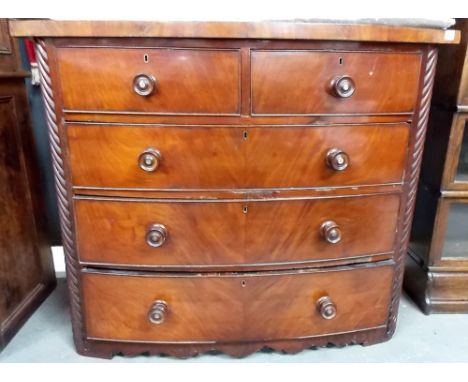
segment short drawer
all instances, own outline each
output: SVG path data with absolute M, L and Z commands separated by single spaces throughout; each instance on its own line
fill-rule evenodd
M 136 266 L 159 266 L 177 268 L 242 266 L 275 265 L 286 263 L 304 263 L 332 259 L 346 259 L 374 254 L 391 253 L 393 250 L 400 199 L 398 194 L 318 200 L 265 201 L 251 202 L 220 202 L 134 201 L 122 197 L 119 201 L 79 199 L 75 200 L 76 226 L 80 261 L 89 264 Z M 339 237 L 334 238 L 337 229 Z
M 80 111 L 123 112 L 140 112 L 160 114 L 238 114 L 240 99 L 240 56 L 238 50 L 183 49 L 93 48 L 60 48 L 57 53 L 64 109 Z
M 289 126 L 269 127 L 218 127 L 168 126 L 160 127 L 89 125 L 67 125 L 72 181 L 75 186 L 159 189 L 211 189 L 309 187 L 402 183 L 408 145 L 409 124 L 399 124 L 296 127 Z M 335 163 L 336 169 L 328 159 L 340 159 L 335 154 L 340 152 L 346 157 L 346 167 Z
M 414 110 L 418 90 L 421 55 L 414 53 L 352 52 L 287 51 L 252 51 L 251 58 L 252 114 L 345 114 L 368 113 L 408 113 Z
M 392 266 L 382 266 L 314 272 L 299 271 L 269 273 L 204 275 L 194 274 L 126 275 L 116 272 L 111 274 L 83 273 L 82 279 L 85 319 L 88 339 L 100 340 L 160 342 L 215 342 L 293 339 L 374 328 L 386 325 L 390 299 L 393 270 Z

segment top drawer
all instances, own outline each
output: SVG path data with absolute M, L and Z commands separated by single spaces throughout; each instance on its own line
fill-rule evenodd
M 132 112 L 149 112 L 158 114 L 238 114 L 240 101 L 240 56 L 238 50 L 183 49 L 167 48 L 154 49 L 133 48 L 59 48 L 58 53 L 59 72 L 62 89 L 64 108 L 70 110 Z M 143 94 L 149 91 L 152 85 L 154 90 L 148 95 Z M 139 74 L 145 76 L 138 81 Z
M 266 51 L 258 50 L 251 53 L 252 114 L 261 114 L 291 115 L 299 114 L 362 113 L 412 113 L 417 97 L 421 59 L 420 54 L 412 53 L 354 52 L 286 51 Z

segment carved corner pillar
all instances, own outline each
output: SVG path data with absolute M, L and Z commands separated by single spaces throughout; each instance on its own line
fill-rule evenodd
M 397 248 L 395 258 L 396 263 L 395 270 L 395 279 L 393 284 L 392 299 L 389 312 L 389 321 L 387 329 L 388 336 L 391 337 L 395 331 L 404 273 L 405 261 L 410 235 L 416 198 L 417 190 L 428 121 L 438 53 L 437 48 L 433 47 L 428 47 L 424 59 L 424 66 L 421 72 L 420 87 L 420 102 L 414 114 L 410 146 L 412 148 L 408 153 L 407 164 L 405 174 L 405 182 L 406 192 L 404 192 L 405 197 L 402 201 L 400 215 L 402 220 L 400 224 L 401 229 L 397 236 Z
M 71 312 L 73 335 L 78 351 L 82 352 L 86 350 L 83 326 L 83 317 L 81 303 L 81 294 L 79 281 L 80 273 L 80 268 L 76 252 L 73 221 L 72 201 L 71 194 L 67 187 L 67 177 L 62 149 L 63 145 L 61 132 L 59 127 L 61 112 L 56 106 L 54 99 L 54 87 L 50 72 L 49 64 L 48 47 L 47 43 L 42 39 L 36 39 L 36 52 L 40 77 L 41 90 L 48 133 L 54 177 L 57 201 L 61 227 L 61 233 L 64 252 L 66 259 L 66 276 L 68 281 L 69 300 Z

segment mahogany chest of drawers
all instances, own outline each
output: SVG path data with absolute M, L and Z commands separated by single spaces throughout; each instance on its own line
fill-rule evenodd
M 13 24 L 17 35 L 36 36 L 62 224 L 75 341 L 79 353 L 105 357 L 115 354 L 162 353 L 185 356 L 216 349 L 238 357 L 265 347 L 292 352 L 311 346 L 375 343 L 389 338 L 394 332 L 402 280 L 403 262 L 408 240 L 437 54 L 435 43 L 448 42 L 442 30 L 367 26 L 346 26 L 288 23 L 158 23 L 18 21 Z

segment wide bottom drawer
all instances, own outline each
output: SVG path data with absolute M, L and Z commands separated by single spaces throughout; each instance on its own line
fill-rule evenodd
M 330 271 L 300 271 L 202 275 L 198 274 L 150 274 L 100 273 L 87 271 L 82 274 L 85 318 L 88 338 L 98 340 L 145 342 L 220 342 L 275 340 L 301 338 L 375 328 L 386 324 L 390 300 L 393 270 L 393 265 L 368 266 L 345 267 Z

